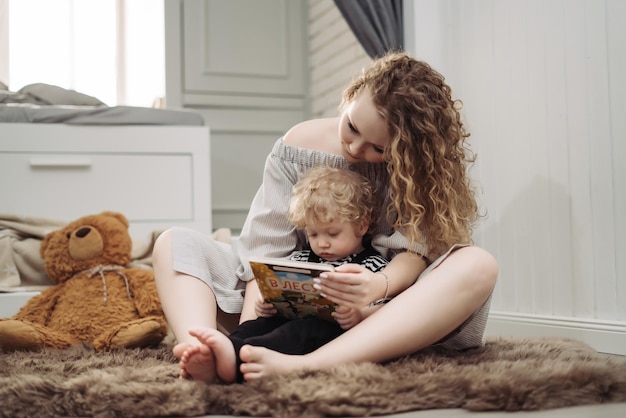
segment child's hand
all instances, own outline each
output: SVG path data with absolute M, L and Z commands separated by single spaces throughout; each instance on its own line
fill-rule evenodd
M 270 317 L 276 315 L 277 311 L 274 306 L 270 302 L 265 302 L 263 298 L 259 295 L 255 302 L 255 312 L 258 317 Z
M 361 310 L 357 309 L 340 306 L 335 309 L 335 310 L 332 314 L 333 318 L 338 322 L 342 329 L 346 330 L 352 328 L 362 320 Z

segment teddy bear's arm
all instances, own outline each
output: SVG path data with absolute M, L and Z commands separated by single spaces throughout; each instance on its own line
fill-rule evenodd
M 45 325 L 50 316 L 49 314 L 54 310 L 59 296 L 63 290 L 62 284 L 58 284 L 53 287 L 43 290 L 40 294 L 33 297 L 27 301 L 14 317 L 14 319 L 20 320 L 24 320 Z
M 163 316 L 163 312 L 157 291 L 153 273 L 149 270 L 133 269 L 126 272 L 129 280 L 129 285 L 133 298 L 136 309 L 141 316 Z

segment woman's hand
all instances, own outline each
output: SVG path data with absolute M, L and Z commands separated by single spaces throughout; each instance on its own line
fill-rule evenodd
M 264 301 L 263 297 L 259 295 L 255 302 L 255 312 L 258 317 L 271 317 L 276 315 L 277 311 L 273 304 Z
M 384 289 L 385 283 L 384 277 L 373 272 L 360 265 L 354 264 L 345 264 L 336 268 L 334 272 L 328 272 L 322 273 L 316 281 L 316 288 L 328 299 L 344 307 L 358 309 L 369 304 L 372 300 L 376 299 L 378 289 Z
M 333 318 L 335 319 L 342 329 L 346 330 L 352 328 L 361 321 L 363 317 L 359 309 L 352 308 L 348 308 L 344 306 L 338 306 L 332 314 Z

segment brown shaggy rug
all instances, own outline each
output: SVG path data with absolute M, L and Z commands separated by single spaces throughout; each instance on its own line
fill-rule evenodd
M 512 411 L 544 409 L 610 402 L 626 402 L 626 360 L 597 353 L 587 345 L 574 340 L 537 338 L 529 339 L 491 338 L 484 348 L 457 353 L 429 349 L 383 365 L 372 364 L 348 365 L 327 371 L 300 372 L 245 384 L 210 385 L 178 379 L 178 366 L 170 352 L 171 344 L 164 344 L 156 348 L 97 353 L 84 345 L 56 351 L 0 353 L 0 417 L 64 416 L 121 417 L 193 416 L 207 414 L 290 417 L 297 416 L 369 416 L 439 408 L 462 408 L 475 411 L 498 410 Z

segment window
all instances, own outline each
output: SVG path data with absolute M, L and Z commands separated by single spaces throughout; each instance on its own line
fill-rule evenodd
M 165 64 L 163 0 L 0 0 L 0 80 L 9 86 L 10 90 L 15 91 L 26 85 L 39 82 L 56 85 L 93 96 L 110 105 L 151 106 L 165 95 Z

